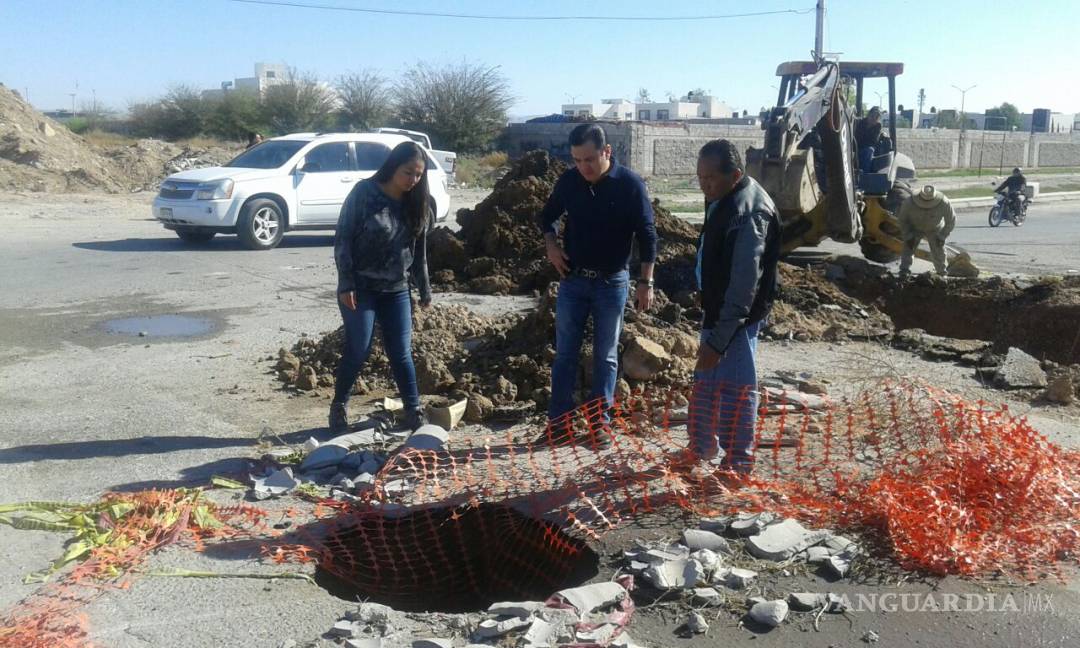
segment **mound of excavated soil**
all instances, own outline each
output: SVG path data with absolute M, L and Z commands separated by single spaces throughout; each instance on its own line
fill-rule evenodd
M 131 145 L 96 148 L 61 124 L 41 114 L 10 89 L 0 86 L 0 190 L 46 192 L 106 191 L 111 193 L 142 190 L 155 190 L 164 176 L 184 170 L 224 164 L 239 152 L 239 147 L 191 148 L 152 139 L 141 140 Z
M 38 112 L 11 89 L 0 86 L 0 189 L 12 191 L 101 191 L 117 192 L 127 189 L 126 184 L 106 158 L 100 155 L 66 127 Z

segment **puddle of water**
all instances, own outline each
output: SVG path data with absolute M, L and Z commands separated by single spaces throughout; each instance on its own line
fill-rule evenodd
M 216 324 L 212 319 L 179 315 L 156 315 L 150 316 L 122 318 L 109 320 L 103 323 L 103 328 L 109 333 L 117 335 L 126 335 L 142 337 L 192 337 L 207 334 L 214 330 Z

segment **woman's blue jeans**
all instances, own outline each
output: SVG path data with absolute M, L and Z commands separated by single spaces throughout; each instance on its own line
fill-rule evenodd
M 356 293 L 357 309 L 352 311 L 338 301 L 339 309 L 344 323 L 345 341 L 336 377 L 334 402 L 343 403 L 347 402 L 363 366 L 370 354 L 375 322 L 379 323 L 385 349 L 390 362 L 393 374 L 406 410 L 419 409 L 420 403 L 415 368 L 411 352 L 412 310 L 409 290 L 388 293 L 357 289 Z

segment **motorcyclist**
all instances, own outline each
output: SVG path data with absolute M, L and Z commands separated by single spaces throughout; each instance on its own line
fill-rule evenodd
M 995 189 L 995 193 L 1005 193 L 1007 201 L 1016 214 L 1018 214 L 1027 184 L 1026 179 L 1020 167 L 1016 167 L 1012 170 L 1012 174 L 1007 178 Z

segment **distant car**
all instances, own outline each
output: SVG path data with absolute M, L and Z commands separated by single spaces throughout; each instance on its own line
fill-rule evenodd
M 224 166 L 190 170 L 168 176 L 162 183 L 152 208 L 154 217 L 188 243 L 207 243 L 217 234 L 236 234 L 247 248 L 257 250 L 272 249 L 279 244 L 284 232 L 294 230 L 335 230 L 342 203 L 357 182 L 373 176 L 395 146 L 411 139 L 403 135 L 375 133 L 298 133 L 270 139 L 247 150 Z M 450 210 L 447 173 L 427 150 L 428 184 L 436 206 L 436 218 L 444 221 Z

